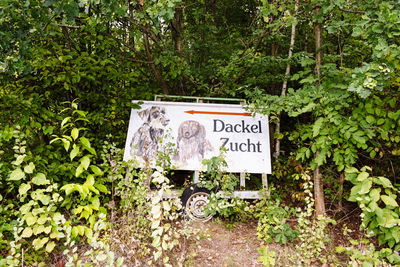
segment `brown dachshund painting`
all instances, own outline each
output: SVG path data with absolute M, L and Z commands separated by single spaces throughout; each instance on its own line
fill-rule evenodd
M 177 146 L 177 153 L 174 159 L 181 162 L 185 164 L 190 159 L 197 157 L 200 161 L 204 158 L 204 154 L 209 151 L 213 151 L 213 148 L 209 140 L 206 139 L 206 132 L 205 127 L 198 122 L 193 120 L 189 120 L 182 122 L 178 129 Z
M 164 130 L 165 126 L 169 123 L 169 119 L 166 116 L 165 107 L 153 106 L 138 113 L 139 117 L 145 122 L 141 126 L 136 132 L 133 137 L 130 146 L 130 151 L 131 155 L 140 156 L 146 160 L 155 158 L 156 154 L 158 150 L 159 142 L 159 138 L 162 138 L 164 135 Z

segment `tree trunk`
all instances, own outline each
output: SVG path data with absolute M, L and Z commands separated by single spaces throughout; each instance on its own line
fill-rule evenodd
M 321 166 L 317 165 L 314 171 L 314 188 L 315 208 L 316 216 L 325 214 L 325 207 L 323 187 L 322 179 L 322 175 L 320 171 L 320 167 Z M 318 85 L 320 85 L 320 79 L 321 73 L 320 68 L 322 63 L 321 42 L 321 36 L 322 28 L 321 24 L 317 21 L 315 21 L 314 24 L 315 49 L 315 55 L 316 61 L 315 72 L 318 78 Z M 320 12 L 320 7 L 317 5 L 314 10 L 314 13 L 317 14 Z M 319 155 L 320 151 L 316 151 L 315 158 Z
M 315 214 L 316 216 L 325 214 L 325 208 L 324 195 L 323 188 L 322 175 L 320 172 L 320 167 L 317 165 L 316 169 L 314 171 L 314 188 L 315 208 Z M 319 151 L 317 151 L 315 157 L 317 157 L 319 153 Z
M 182 6 L 178 6 L 175 10 L 174 18 L 171 22 L 172 28 L 172 32 L 171 30 L 173 40 L 175 45 L 175 49 L 181 59 L 183 56 L 182 40 L 183 26 L 183 8 Z M 174 93 L 175 94 L 181 95 L 185 95 L 185 90 L 184 77 L 180 76 L 179 78 L 178 85 Z
M 150 66 L 158 83 L 162 90 L 164 94 L 169 94 L 169 89 L 167 84 L 163 78 L 161 74 L 155 65 L 151 53 L 149 41 L 148 37 L 144 32 L 143 37 L 144 43 L 147 57 L 149 62 L 150 62 Z
M 282 84 L 281 97 L 282 97 L 286 95 L 288 77 L 290 73 L 291 64 L 290 63 L 291 58 L 293 54 L 294 45 L 295 41 L 296 29 L 296 16 L 295 19 L 292 25 L 291 30 L 291 34 L 290 45 L 288 55 L 288 61 L 286 67 L 285 75 L 283 85 Z M 275 134 L 277 135 L 276 139 L 275 150 L 275 161 L 277 162 L 280 155 L 280 123 L 281 115 L 281 111 L 278 116 L 278 120 L 276 125 Z M 295 1 L 295 5 L 294 16 L 298 15 L 297 14 L 298 8 L 298 0 Z
M 339 211 L 342 210 L 343 206 L 342 202 L 343 196 L 343 188 L 345 177 L 344 172 L 341 172 L 339 178 L 339 184 L 338 201 L 338 209 Z

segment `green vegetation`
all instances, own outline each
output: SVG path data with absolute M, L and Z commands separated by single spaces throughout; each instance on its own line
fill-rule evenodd
M 185 253 L 179 249 L 179 242 L 191 240 L 195 234 L 182 218 L 179 200 L 161 198 L 169 193 L 173 184 L 169 180 L 171 147 L 158 157 L 158 169 L 139 169 L 121 160 L 131 108 L 136 108 L 131 99 L 151 100 L 155 94 L 245 98 L 253 111 L 269 115 L 272 137 L 273 171 L 269 196 L 256 203 L 224 198 L 212 190 L 207 211 L 231 222 L 257 220 L 259 238 L 267 242 L 275 242 L 294 248 L 288 258 L 293 264 L 400 264 L 400 210 L 399 206 L 400 140 L 400 6 L 397 1 L 370 0 L 270 1 L 209 0 L 199 1 L 170 0 L 158 1 L 5 0 L 0 2 L 0 266 L 45 265 L 63 260 L 69 266 L 123 265 L 133 263 L 172 266 L 186 262 Z M 225 161 L 220 157 L 207 160 L 208 172 L 203 174 L 205 187 L 232 191 L 238 184 L 238 177 L 220 171 Z M 345 242 L 333 247 L 331 228 L 350 233 L 343 225 L 344 220 L 361 223 L 358 239 L 345 233 Z M 278 263 L 274 252 L 263 246 L 260 259 L 267 267 Z M 150 196 L 150 187 L 157 190 L 155 196 Z M 125 245 L 131 247 L 130 252 L 122 250 Z

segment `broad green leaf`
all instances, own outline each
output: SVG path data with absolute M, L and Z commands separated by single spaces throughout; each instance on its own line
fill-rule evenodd
M 152 207 L 151 212 L 152 215 L 154 219 L 156 219 L 160 218 L 161 214 L 161 209 L 160 205 L 156 205 Z
M 13 170 L 10 175 L 9 180 L 17 181 L 22 179 L 25 178 L 25 172 L 23 172 L 21 168 L 16 168 L 18 169 Z
M 31 185 L 29 184 L 24 183 L 22 184 L 21 184 L 19 188 L 19 192 L 20 196 L 21 196 L 25 195 L 28 190 L 31 189 Z
M 98 209 L 100 206 L 100 202 L 98 197 L 96 197 L 92 199 L 92 205 L 93 209 L 98 210 Z
M 361 172 L 357 177 L 357 181 L 361 181 L 359 182 L 363 181 L 369 177 L 369 174 L 366 172 Z
M 71 131 L 71 137 L 75 140 L 78 138 L 79 134 L 79 129 L 77 128 L 73 128 Z
M 79 147 L 75 145 L 74 146 L 74 147 L 70 153 L 70 157 L 71 161 L 78 155 L 79 151 Z
M 368 180 L 364 180 L 361 185 L 361 188 L 359 192 L 357 193 L 361 194 L 365 194 L 368 193 L 372 185 L 372 181 Z
M 90 141 L 86 138 L 84 137 L 80 137 L 80 140 L 84 148 L 91 153 L 91 154 L 96 155 L 96 154 L 95 150 L 91 147 Z
M 373 116 L 369 115 L 366 117 L 366 121 L 371 124 L 375 123 L 375 118 Z
M 321 128 L 324 121 L 324 120 L 321 116 L 320 119 L 319 117 L 315 123 L 314 122 L 313 129 L 313 137 L 316 137 L 319 133 Z
M 52 227 L 53 226 L 49 225 L 48 226 L 44 228 L 44 232 L 45 234 L 49 234 L 51 231 Z
M 32 214 L 29 213 L 29 215 L 28 213 L 26 217 L 25 215 L 25 220 L 28 226 L 30 226 L 34 224 L 37 220 L 37 217 L 32 215 Z
M 60 237 L 59 236 L 59 232 L 55 230 L 56 231 L 54 231 L 50 234 L 50 238 L 53 239 Z
M 40 200 L 44 205 L 48 205 L 50 203 L 51 197 L 47 195 L 42 195 L 44 196 L 40 198 Z
M 370 156 L 371 158 L 375 158 L 376 154 L 376 151 L 375 150 L 371 150 L 370 152 Z
M 67 196 L 73 192 L 74 190 L 75 192 L 75 184 L 67 184 L 60 188 L 60 190 L 64 190 Z
M 37 185 L 43 185 L 50 184 L 50 181 L 46 179 L 46 178 L 45 174 L 41 173 L 38 173 L 34 178 L 33 176 L 32 182 Z
M 38 250 L 44 246 L 48 241 L 49 239 L 46 237 L 41 239 L 39 238 L 35 239 L 33 242 L 33 246 L 34 246 L 36 250 Z
M 32 174 L 34 169 L 35 169 L 35 167 L 34 163 L 30 162 L 29 164 L 24 167 L 24 172 L 28 174 Z
M 354 167 L 347 167 L 345 170 L 346 173 L 356 173 L 359 171 Z
M 393 188 L 391 181 L 388 178 L 380 176 L 375 179 L 374 178 L 375 183 L 382 185 L 386 188 Z
M 75 176 L 78 177 L 81 175 L 84 170 L 83 166 L 82 165 L 81 163 L 76 169 L 76 171 Z
M 18 166 L 21 165 L 21 164 L 26 156 L 27 155 L 19 155 L 13 163 L 13 164 Z
M 42 224 L 46 223 L 46 222 L 49 218 L 47 216 L 43 215 L 42 214 L 38 220 L 37 219 L 37 224 L 43 225 Z
M 86 180 L 85 184 L 90 185 L 94 185 L 95 181 L 94 176 L 92 175 L 88 175 Z
M 93 171 L 96 176 L 101 176 L 103 174 L 102 170 L 98 167 L 94 165 L 90 165 L 91 170 Z
M 78 232 L 80 236 L 83 236 L 85 232 L 85 227 L 81 225 L 78 225 L 77 228 L 78 228 Z
M 108 193 L 107 187 L 102 184 L 100 184 L 96 183 L 95 185 L 94 183 L 94 187 L 96 187 L 100 192 L 104 193 Z
M 71 233 L 73 238 L 78 236 L 79 232 L 78 228 L 75 226 L 73 226 L 72 229 Z
M 65 150 L 68 152 L 70 145 L 71 144 L 69 140 L 65 139 L 61 139 L 63 143 Z
M 21 235 L 21 237 L 26 238 L 28 238 L 32 236 L 33 232 L 32 228 L 30 227 L 28 227 L 24 229 Z
M 85 168 L 83 169 L 87 170 L 90 164 L 90 160 L 89 156 L 85 155 L 87 156 L 82 157 L 81 160 L 81 165 Z
M 370 193 L 370 197 L 372 202 L 376 202 L 380 199 L 380 195 L 381 189 L 379 188 L 376 188 L 372 189 Z
M 381 195 L 381 198 L 383 202 L 387 205 L 395 207 L 398 207 L 399 206 L 396 201 L 396 200 L 387 195 Z
M 81 137 L 80 140 L 83 146 L 87 147 L 91 147 L 90 141 L 85 137 Z
M 61 124 L 61 128 L 63 128 L 63 127 L 71 118 L 72 117 L 68 117 L 64 118 Z
M 47 253 L 48 251 L 48 253 L 52 252 L 55 246 L 55 242 L 53 241 L 52 241 L 47 244 L 45 249 Z

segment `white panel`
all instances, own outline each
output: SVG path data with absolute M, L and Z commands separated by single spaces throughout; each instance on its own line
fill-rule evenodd
M 172 156 L 175 169 L 188 170 L 204 170 L 202 159 L 208 159 L 219 154 L 220 147 L 223 146 L 227 149 L 226 156 L 227 167 L 226 171 L 231 172 L 264 173 L 271 173 L 271 165 L 268 121 L 268 117 L 258 114 L 251 116 L 241 105 L 223 104 L 191 103 L 161 102 L 149 101 L 141 105 L 142 109 L 132 109 L 125 148 L 124 161 L 136 158 L 143 167 L 147 157 L 151 166 L 155 165 L 153 161 L 156 149 L 162 149 L 157 138 L 164 136 L 164 142 L 170 142 L 177 148 L 178 154 Z

